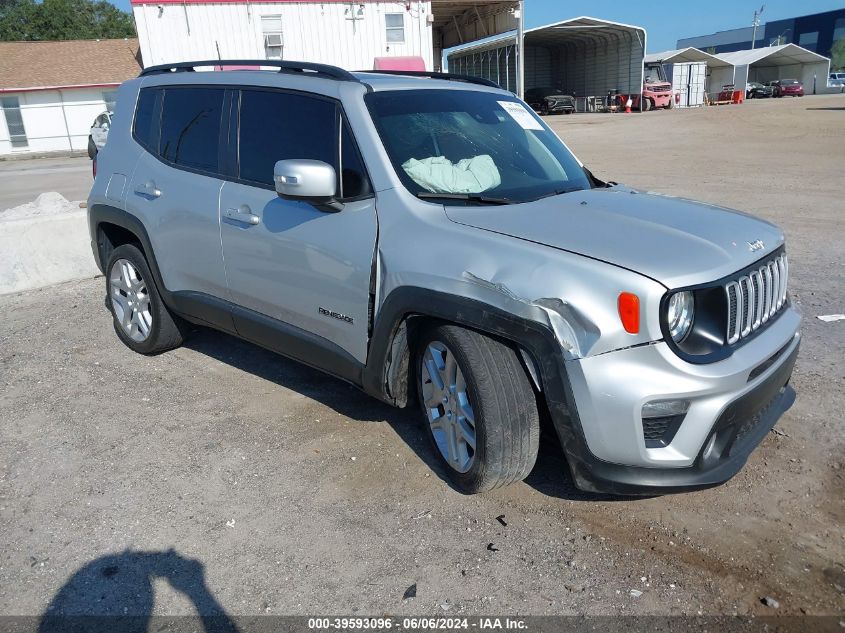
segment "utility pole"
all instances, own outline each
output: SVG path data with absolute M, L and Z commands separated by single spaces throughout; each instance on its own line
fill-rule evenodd
M 753 19 L 752 23 L 753 29 L 752 36 L 751 49 L 754 50 L 756 43 L 756 37 L 757 29 L 760 24 L 760 16 L 763 12 L 765 8 L 763 4 L 759 10 L 755 10 Z
M 518 4 L 517 47 L 517 96 L 524 99 L 524 0 L 520 0 Z

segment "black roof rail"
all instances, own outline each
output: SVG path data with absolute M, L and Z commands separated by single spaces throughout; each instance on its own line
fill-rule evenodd
M 323 78 L 328 78 L 343 81 L 359 81 L 351 73 L 338 67 L 318 63 L 281 60 L 205 60 L 201 61 L 191 61 L 153 66 L 143 69 L 139 75 L 140 77 L 171 72 L 193 72 L 196 67 L 237 66 L 271 67 L 278 68 L 280 73 L 298 74 Z
M 365 70 L 355 72 L 404 76 L 417 77 L 422 77 L 471 83 L 502 89 L 500 85 L 493 81 L 485 78 L 460 74 L 429 71 L 414 71 L 392 70 Z

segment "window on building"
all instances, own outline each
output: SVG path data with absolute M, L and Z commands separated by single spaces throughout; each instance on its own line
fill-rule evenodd
M 269 15 L 261 17 L 262 34 L 264 42 L 265 56 L 266 59 L 282 59 L 283 55 L 283 45 L 282 22 L 281 15 Z
M 803 33 L 799 35 L 799 39 L 798 44 L 803 47 L 809 50 L 815 51 L 818 41 L 819 31 L 815 31 L 813 32 Z
M 239 175 L 242 179 L 272 187 L 275 161 L 286 159 L 311 159 L 323 161 L 337 168 L 337 117 L 335 104 L 327 100 L 301 95 L 270 91 L 244 90 L 241 95 L 239 153 Z
M 153 137 L 155 133 L 155 127 L 153 124 L 156 99 L 159 90 L 149 89 L 142 89 L 139 94 L 133 127 L 133 134 L 137 142 L 146 148 L 152 151 L 158 145 L 156 141 Z
M 213 88 L 167 88 L 165 92 L 161 119 L 160 156 L 164 159 L 181 166 L 213 173 L 218 172 L 218 158 L 221 118 L 224 90 Z
M 401 43 L 405 42 L 404 20 L 404 13 L 391 13 L 385 14 L 386 32 L 387 43 Z
M 845 38 L 845 18 L 838 18 L 834 24 L 834 28 L 832 41 L 834 43 L 840 39 Z
M 117 90 L 112 90 L 108 91 L 105 91 L 101 94 L 106 105 L 106 109 L 110 112 L 114 112 L 116 103 L 117 95 Z
M 14 149 L 28 147 L 28 142 L 23 121 L 18 97 L 3 97 L 0 101 L 5 117 L 10 136 L 11 146 Z

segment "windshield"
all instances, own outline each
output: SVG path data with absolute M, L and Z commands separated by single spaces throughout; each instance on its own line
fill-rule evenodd
M 590 188 L 591 184 L 583 167 L 560 140 L 533 112 L 512 96 L 487 91 L 437 90 L 411 90 L 376 92 L 365 95 L 366 102 L 394 168 L 407 188 L 418 197 L 433 199 L 440 193 L 443 202 L 455 204 L 458 198 L 507 203 L 523 202 L 559 193 Z
M 799 83 L 797 80 L 793 79 L 786 79 L 780 81 L 781 85 L 795 85 Z
M 653 66 L 649 67 L 644 67 L 644 83 L 660 83 L 664 82 L 664 80 L 661 75 L 662 75 L 658 66 Z

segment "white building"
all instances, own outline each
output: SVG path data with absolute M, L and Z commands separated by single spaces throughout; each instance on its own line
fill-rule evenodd
M 116 87 L 122 82 L 139 74 L 138 43 L 135 39 L 116 40 L 85 40 L 50 42 L 0 42 L 0 108 L 3 114 L 0 118 L 0 154 L 60 151 L 86 151 L 89 131 L 95 118 L 105 110 L 113 108 Z
M 420 57 L 427 70 L 439 70 L 441 50 L 469 40 L 496 34 L 516 27 L 512 11 L 516 0 L 345 0 L 272 0 L 261 2 L 240 0 L 131 0 L 144 66 L 195 60 L 280 59 L 325 63 L 352 70 L 373 69 L 377 58 Z

